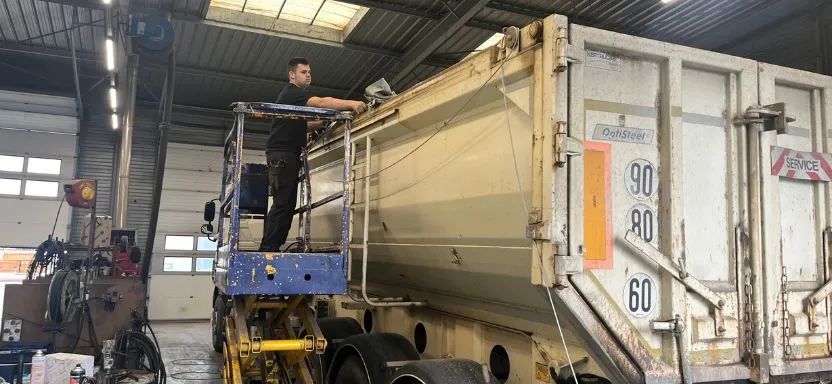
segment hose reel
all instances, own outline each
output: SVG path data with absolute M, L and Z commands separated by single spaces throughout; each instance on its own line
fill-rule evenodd
M 71 322 L 74 318 L 82 302 L 81 291 L 82 293 L 80 275 L 78 271 L 68 270 L 59 270 L 54 275 L 50 284 L 47 300 L 47 320 L 57 325 L 63 325 Z

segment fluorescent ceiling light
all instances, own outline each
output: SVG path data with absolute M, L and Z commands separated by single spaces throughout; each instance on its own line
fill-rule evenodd
M 107 70 L 111 71 L 115 71 L 115 58 L 114 43 L 112 39 L 108 38 L 105 42 L 106 58 L 106 62 Z
M 113 111 L 117 110 L 117 92 L 115 88 L 111 87 L 109 90 L 109 101 L 110 107 Z
M 115 130 L 119 128 L 119 117 L 118 113 L 113 113 L 111 116 L 111 124 L 113 129 Z

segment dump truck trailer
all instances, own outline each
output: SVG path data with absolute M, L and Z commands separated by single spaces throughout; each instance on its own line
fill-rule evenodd
M 311 241 L 317 248 L 340 243 L 348 236 L 348 296 L 318 296 L 318 317 L 325 307 L 330 317 L 353 318 L 361 328 L 341 326 L 341 336 L 328 339 L 332 352 L 326 359 L 328 383 L 357 365 L 370 372 L 379 362 L 366 356 L 391 346 L 380 337 L 368 345 L 349 341 L 354 333 L 403 336 L 419 354 L 411 359 L 434 361 L 466 359 L 483 365 L 502 383 L 548 383 L 600 376 L 614 383 L 819 382 L 832 378 L 832 342 L 829 319 L 831 198 L 832 78 L 717 53 L 572 24 L 566 17 L 554 15 L 521 28 L 507 28 L 503 40 L 381 104 L 352 122 L 349 141 L 344 141 L 344 127 L 333 129 L 309 149 L 312 201 L 323 199 L 344 186 L 344 160 L 349 161 L 349 231 L 342 231 L 343 203 L 334 201 L 311 211 Z M 408 370 L 408 375 L 388 375 L 393 383 L 462 381 L 431 381 Z M 393 373 L 409 359 L 376 357 Z

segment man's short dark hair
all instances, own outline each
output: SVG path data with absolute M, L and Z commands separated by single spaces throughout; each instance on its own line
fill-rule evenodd
M 288 70 L 293 72 L 297 70 L 298 65 L 309 65 L 309 63 L 307 59 L 300 57 L 299 57 L 291 59 L 288 63 Z

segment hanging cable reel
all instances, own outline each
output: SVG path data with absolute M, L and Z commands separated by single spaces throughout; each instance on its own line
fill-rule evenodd
M 47 305 L 47 319 L 57 325 L 62 325 L 71 322 L 74 318 L 81 304 L 82 300 L 81 294 L 82 290 L 79 271 L 67 270 L 59 270 L 54 275 L 50 284 Z

